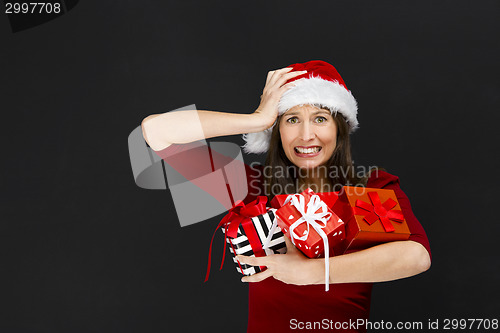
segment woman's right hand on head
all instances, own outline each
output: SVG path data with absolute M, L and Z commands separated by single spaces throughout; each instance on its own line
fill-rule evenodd
M 292 71 L 291 66 L 277 70 L 268 72 L 266 82 L 261 99 L 260 105 L 254 113 L 255 117 L 261 122 L 266 129 L 272 126 L 278 116 L 278 104 L 283 93 L 294 86 L 294 82 L 286 83 L 289 80 L 297 76 L 307 73 L 307 71 Z

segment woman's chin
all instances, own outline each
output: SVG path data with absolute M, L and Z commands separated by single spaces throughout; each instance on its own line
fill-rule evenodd
M 295 164 L 295 165 L 301 169 L 311 170 L 316 168 L 320 166 L 322 164 L 318 161 L 313 161 L 309 160 L 311 161 L 301 161 Z

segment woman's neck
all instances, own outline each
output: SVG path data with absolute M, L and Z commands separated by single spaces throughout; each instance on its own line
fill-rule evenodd
M 328 192 L 332 190 L 330 190 L 331 184 L 328 178 L 327 171 L 323 168 L 316 168 L 318 169 L 302 170 L 304 173 L 304 177 L 300 178 L 298 183 L 298 187 L 299 193 L 307 189 L 307 188 L 311 188 L 315 192 L 319 193 L 320 192 Z

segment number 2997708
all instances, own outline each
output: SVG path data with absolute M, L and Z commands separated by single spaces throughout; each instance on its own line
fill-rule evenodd
M 52 2 L 17 2 L 11 3 L 9 2 L 5 3 L 5 13 L 8 14 L 57 14 L 61 13 L 62 9 L 61 7 L 61 3 L 56 1 Z

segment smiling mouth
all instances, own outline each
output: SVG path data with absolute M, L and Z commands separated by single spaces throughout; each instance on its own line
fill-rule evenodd
M 317 154 L 322 148 L 323 147 L 316 146 L 314 147 L 295 147 L 294 149 L 296 153 L 301 154 Z

